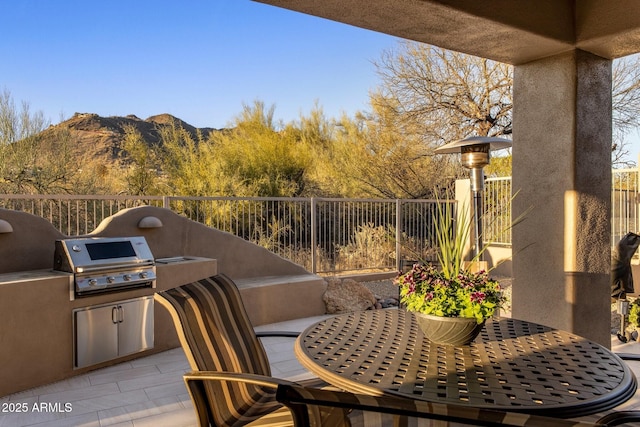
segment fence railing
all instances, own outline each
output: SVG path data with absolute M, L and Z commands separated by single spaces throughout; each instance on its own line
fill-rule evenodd
M 102 220 L 125 208 L 147 205 L 164 207 L 190 219 L 253 242 L 301 265 L 313 272 L 323 273 L 375 269 L 400 269 L 403 260 L 433 259 L 436 245 L 435 228 L 436 200 L 336 199 L 322 198 L 200 197 L 157 196 L 153 197 L 119 196 L 15 195 L 0 195 L 0 207 L 23 211 L 46 218 L 61 232 L 70 236 L 84 235 L 94 230 Z
M 638 232 L 639 218 L 640 212 L 638 208 L 639 202 L 638 197 L 639 191 L 639 184 L 638 169 L 621 169 L 613 171 L 612 178 L 612 241 L 615 245 L 628 231 Z
M 278 198 L 192 197 L 165 197 L 166 207 L 193 220 L 251 241 L 301 265 L 313 272 L 336 272 L 375 269 L 399 269 L 403 260 L 432 259 L 435 252 L 436 240 L 434 228 L 435 200 L 342 199 L 334 198 Z
M 613 169 L 612 174 L 612 183 L 611 242 L 613 248 L 627 232 L 640 232 L 640 171 L 637 167 L 627 169 Z M 511 226 L 512 222 L 510 204 L 512 196 L 511 177 L 503 178 L 490 178 L 486 180 L 484 197 L 485 211 L 483 218 L 483 227 L 486 243 L 499 244 L 511 244 Z M 633 256 L 636 260 L 640 259 L 640 253 L 636 252 Z
M 98 226 L 101 221 L 123 209 L 144 205 L 164 207 L 193 220 L 253 242 L 301 265 L 313 272 L 324 273 L 352 270 L 385 269 L 399 269 L 406 260 L 434 260 L 437 245 L 435 234 L 437 211 L 436 200 L 298 198 L 140 196 L 6 195 L 0 195 L 0 207 L 27 212 L 45 218 L 64 234 L 71 236 L 88 234 Z M 483 234 L 485 243 L 511 245 L 511 178 L 487 178 L 484 196 Z M 638 169 L 613 170 L 612 205 L 612 246 L 628 231 L 637 231 L 640 224 Z
M 483 225 L 483 239 L 485 244 L 489 244 L 511 245 L 512 240 L 511 231 L 512 219 L 510 205 L 511 207 L 512 192 L 511 177 L 504 177 L 502 178 L 489 178 L 485 180 L 484 200 L 484 213 L 482 217 Z
M 87 234 L 94 230 L 104 219 L 124 209 L 143 205 L 158 206 L 163 206 L 163 196 L 145 196 L 141 197 L 112 195 L 107 196 L 61 195 L 6 195 L 0 195 L 0 207 L 30 213 L 44 218 L 50 221 L 54 227 L 64 234 L 74 236 Z

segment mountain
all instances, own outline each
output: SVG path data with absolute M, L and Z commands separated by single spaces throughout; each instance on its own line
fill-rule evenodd
M 195 140 L 198 130 L 206 138 L 213 132 L 222 131 L 214 128 L 197 128 L 169 114 L 155 115 L 143 120 L 134 115 L 104 117 L 91 113 L 75 113 L 71 118 L 60 123 L 52 126 L 42 132 L 39 136 L 44 140 L 58 137 L 60 131 L 67 129 L 71 135 L 71 140 L 77 143 L 76 148 L 78 154 L 85 158 L 98 159 L 103 158 L 106 163 L 113 163 L 121 161 L 120 155 L 122 143 L 125 137 L 125 129 L 130 126 L 138 130 L 145 142 L 151 146 L 160 143 L 160 130 L 165 127 L 174 125 L 185 129 Z

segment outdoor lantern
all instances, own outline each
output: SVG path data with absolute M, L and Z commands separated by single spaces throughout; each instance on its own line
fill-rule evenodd
M 446 144 L 433 151 L 437 154 L 460 153 L 462 165 L 471 170 L 471 188 L 473 204 L 474 220 L 474 256 L 481 260 L 480 254 L 482 229 L 481 219 L 482 213 L 482 194 L 484 187 L 484 175 L 483 168 L 490 163 L 490 151 L 494 151 L 511 147 L 512 141 L 502 138 L 494 137 L 472 136 Z

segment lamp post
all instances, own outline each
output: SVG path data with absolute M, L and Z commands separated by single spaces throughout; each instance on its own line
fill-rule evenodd
M 502 138 L 494 137 L 472 136 L 446 144 L 433 151 L 437 154 L 461 153 L 461 160 L 463 165 L 471 171 L 471 189 L 473 205 L 474 227 L 473 239 L 474 243 L 473 253 L 475 258 L 481 260 L 480 251 L 481 246 L 482 226 L 481 219 L 483 211 L 482 202 L 483 204 L 484 175 L 483 168 L 490 163 L 490 151 L 494 151 L 511 147 L 512 141 Z

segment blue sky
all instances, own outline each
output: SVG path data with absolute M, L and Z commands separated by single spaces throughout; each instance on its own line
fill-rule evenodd
M 288 122 L 308 113 L 317 101 L 328 117 L 337 117 L 343 112 L 352 115 L 358 110 L 368 109 L 368 94 L 379 82 L 372 61 L 379 59 L 382 51 L 397 46 L 397 38 L 245 0 L 186 0 L 181 2 L 161 0 L 112 0 L 108 2 L 69 0 L 4 0 L 0 9 L 2 24 L 0 28 L 0 90 L 8 90 L 16 103 L 27 101 L 32 111 L 42 111 L 53 124 L 78 112 L 96 113 L 103 116 L 122 116 L 134 114 L 143 119 L 155 114 L 170 113 L 195 126 L 220 128 L 230 123 L 244 105 L 260 99 L 268 106 L 275 105 L 275 118 Z
M 276 119 L 289 122 L 309 113 L 317 101 L 328 117 L 339 117 L 343 112 L 352 116 L 356 111 L 368 109 L 368 95 L 379 83 L 372 61 L 378 60 L 384 50 L 392 49 L 398 44 L 398 38 L 246 0 L 113 0 L 106 2 L 71 0 L 2 0 L 0 7 L 0 91 L 8 90 L 16 103 L 28 102 L 32 111 L 42 111 L 53 124 L 70 117 L 76 112 L 95 113 L 104 116 L 122 116 L 133 114 L 143 119 L 156 114 L 169 113 L 195 126 L 220 128 L 229 125 L 242 110 L 242 106 L 261 99 L 267 106 L 274 105 Z M 631 160 L 635 160 L 640 149 L 640 137 L 634 132 L 628 136 Z

